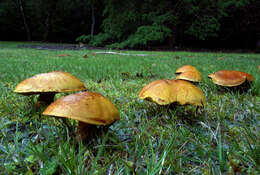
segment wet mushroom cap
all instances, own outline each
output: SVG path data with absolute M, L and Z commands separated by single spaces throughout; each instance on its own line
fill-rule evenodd
M 225 86 L 229 87 L 238 86 L 242 84 L 247 81 L 252 82 L 254 80 L 253 76 L 244 72 L 237 71 L 233 70 L 221 70 L 219 71 L 208 75 L 208 77 L 212 79 L 213 83 L 217 84 L 218 85 Z
M 24 80 L 17 85 L 14 91 L 16 93 L 18 93 L 26 95 L 37 94 L 49 92 L 65 92 L 76 91 L 85 90 L 86 88 L 82 82 L 79 79 L 67 72 L 56 71 L 54 72 L 44 73 L 38 74 L 34 76 Z
M 205 97 L 202 91 L 197 87 L 191 83 L 184 80 L 157 80 L 153 82 L 152 82 L 147 85 L 140 91 L 139 96 L 140 99 L 145 99 L 151 101 L 160 105 L 167 105 L 171 103 L 177 102 L 181 105 L 189 104 L 197 106 L 204 106 L 206 103 Z
M 180 74 L 175 78 L 177 79 L 186 80 L 196 82 L 200 82 L 202 81 L 202 77 L 199 71 L 193 66 L 190 65 L 186 65 L 181 67 L 176 70 L 175 74 Z
M 74 119 L 85 123 L 97 125 L 107 125 L 112 123 L 120 119 L 119 114 L 119 112 L 110 100 L 106 98 L 100 94 L 92 92 L 82 92 L 80 93 L 72 94 L 61 98 L 54 102 L 46 108 L 42 115 L 45 115 L 68 118 Z

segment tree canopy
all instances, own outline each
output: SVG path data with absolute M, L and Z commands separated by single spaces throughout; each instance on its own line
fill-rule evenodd
M 260 40 L 260 0 L 175 0 L 176 1 L 166 0 L 162 1 L 156 0 L 146 0 L 142 1 L 134 0 L 125 1 L 115 0 L 59 0 L 55 1 L 49 0 L 2 0 L 0 3 L 0 40 L 26 40 L 60 42 L 83 42 L 95 46 L 104 46 L 114 48 L 124 48 L 147 49 L 157 47 L 164 47 L 168 48 L 183 47 L 239 48 L 254 49 Z

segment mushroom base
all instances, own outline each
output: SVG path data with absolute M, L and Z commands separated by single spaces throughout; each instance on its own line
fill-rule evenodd
M 36 105 L 39 107 L 44 106 L 46 106 L 50 104 L 54 101 L 54 97 L 56 93 L 52 92 L 48 92 L 50 93 L 41 93 L 38 98 Z

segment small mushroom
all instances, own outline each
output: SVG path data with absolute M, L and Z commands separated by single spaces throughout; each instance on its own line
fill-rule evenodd
M 88 129 L 93 127 L 93 125 L 109 125 L 116 121 L 120 119 L 119 112 L 110 100 L 106 98 L 100 94 L 86 91 L 87 92 L 82 92 L 75 94 L 71 94 L 67 96 L 61 98 L 51 104 L 47 107 L 43 113 L 43 115 L 53 116 L 67 118 L 74 119 L 79 121 L 77 131 L 83 141 L 90 134 L 87 132 L 92 132 Z
M 202 78 L 200 73 L 194 66 L 188 65 L 186 65 L 181 67 L 176 70 L 175 74 L 180 74 L 175 78 L 178 79 L 185 80 L 195 82 L 201 82 L 202 80 Z
M 254 80 L 253 76 L 247 73 L 233 70 L 221 70 L 219 71 L 208 75 L 208 77 L 212 79 L 213 83 L 218 85 L 223 86 L 231 87 L 238 86 L 246 82 L 246 81 L 251 82 Z
M 189 71 L 196 72 L 197 70 L 194 66 L 190 65 L 185 65 L 177 69 L 175 73 L 176 73 L 176 74 L 185 72 Z
M 55 94 L 59 92 L 66 92 L 77 91 L 86 90 L 86 88 L 82 82 L 74 76 L 66 72 L 56 71 L 54 72 L 44 73 L 38 74 L 34 76 L 24 80 L 17 85 L 14 91 L 16 93 L 25 95 L 29 95 L 40 94 L 39 98 L 37 103 L 40 105 L 47 105 L 53 102 Z
M 203 93 L 198 87 L 187 81 L 183 80 L 157 80 L 152 82 L 147 85 L 140 91 L 139 96 L 140 99 L 145 99 L 149 101 L 151 101 L 160 105 L 167 105 L 176 102 L 181 105 L 189 104 L 197 106 L 204 106 L 206 103 L 205 97 Z

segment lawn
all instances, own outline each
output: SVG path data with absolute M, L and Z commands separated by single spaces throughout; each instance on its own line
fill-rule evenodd
M 180 52 L 138 51 L 122 51 L 122 53 L 137 54 L 147 54 L 148 56 L 97 54 L 100 50 L 43 50 L 27 48 L 16 48 L 18 43 L 0 42 L 0 157 L 0 174 L 109 174 L 145 174 L 149 175 L 166 174 L 219 174 L 227 173 L 234 174 L 238 172 L 246 174 L 258 174 L 260 170 L 260 75 L 258 69 L 260 62 L 260 54 L 209 52 Z M 39 73 L 43 73 L 57 70 L 69 72 L 81 80 L 90 91 L 101 93 L 113 102 L 116 107 L 120 112 L 120 121 L 115 122 L 106 132 L 100 132 L 97 138 L 90 138 L 83 143 L 78 141 L 69 131 L 67 126 L 57 118 L 41 115 L 43 109 L 38 109 L 35 105 L 37 96 L 25 96 L 13 93 L 14 88 L 20 81 Z M 176 105 L 172 107 L 158 105 L 138 98 L 139 91 L 148 83 L 154 80 L 175 78 L 175 69 L 187 64 L 194 65 L 201 73 L 204 79 L 198 85 L 206 96 L 207 105 L 197 112 L 196 107 L 189 105 L 184 106 Z M 247 91 L 230 90 L 229 88 L 220 88 L 207 78 L 207 75 L 222 69 L 227 69 L 244 71 L 254 76 L 255 80 Z M 70 93 L 59 93 L 54 97 L 57 99 Z M 77 124 L 75 121 L 69 120 L 75 132 Z M 70 56 L 60 57 L 59 54 L 69 54 Z M 87 58 L 82 57 L 87 54 Z

